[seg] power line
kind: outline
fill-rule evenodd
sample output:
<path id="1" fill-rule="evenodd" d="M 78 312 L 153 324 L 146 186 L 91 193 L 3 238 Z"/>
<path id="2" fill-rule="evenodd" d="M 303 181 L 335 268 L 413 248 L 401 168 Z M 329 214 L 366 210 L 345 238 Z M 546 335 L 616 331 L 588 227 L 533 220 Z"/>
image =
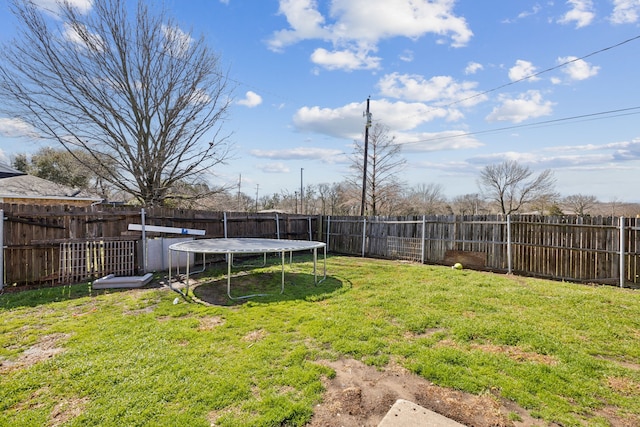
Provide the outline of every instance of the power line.
<path id="1" fill-rule="evenodd" d="M 537 122 L 503 127 L 479 131 L 463 133 L 454 135 L 448 135 L 420 140 L 399 143 L 399 145 L 405 145 L 421 143 L 462 137 L 475 135 L 492 133 L 522 128 L 530 127 L 554 125 L 564 122 L 572 121 L 582 119 L 594 120 L 599 119 L 603 119 L 628 115 L 639 114 L 640 106 L 626 108 L 606 111 L 586 114 L 556 119 Z M 601 117 L 607 115 L 609 117 Z"/>
<path id="2" fill-rule="evenodd" d="M 554 70 L 561 68 L 565 66 L 601 53 L 621 46 L 636 40 L 640 39 L 640 35 L 638 35 L 633 37 L 612 45 L 587 54 L 580 57 L 569 60 L 552 67 L 547 68 L 538 72 L 528 75 L 516 80 L 503 84 L 492 89 L 487 90 L 460 100 L 455 101 L 445 106 L 445 108 L 465 101 L 497 91 L 504 88 L 535 77 Z"/>

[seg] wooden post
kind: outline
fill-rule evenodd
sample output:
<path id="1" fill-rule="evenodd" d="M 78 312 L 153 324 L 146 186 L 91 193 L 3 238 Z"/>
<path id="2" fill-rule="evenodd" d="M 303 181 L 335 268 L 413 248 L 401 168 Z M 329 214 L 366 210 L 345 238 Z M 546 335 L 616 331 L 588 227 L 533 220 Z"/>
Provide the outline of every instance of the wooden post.
<path id="1" fill-rule="evenodd" d="M 508 274 L 512 274 L 512 252 L 511 231 L 511 216 L 507 214 L 507 225 L 506 223 L 507 231 L 507 252 L 508 270 Z"/>
<path id="2" fill-rule="evenodd" d="M 142 273 L 146 273 L 147 257 L 147 244 L 146 237 L 145 210 L 143 207 L 141 210 L 141 220 L 142 248 L 142 252 L 141 269 Z"/>
<path id="3" fill-rule="evenodd" d="M 4 266 L 4 210 L 0 208 L 0 294 L 2 293 L 4 286 L 5 281 Z"/>
<path id="4" fill-rule="evenodd" d="M 424 264 L 425 262 L 425 249 L 426 229 L 426 215 L 423 215 L 422 220 L 422 227 L 421 248 L 421 263 Z"/>
<path id="5" fill-rule="evenodd" d="M 367 221 L 365 216 L 363 219 L 363 229 L 362 240 L 363 238 L 362 247 L 362 257 L 365 257 L 366 241 L 366 227 Z"/>
<path id="6" fill-rule="evenodd" d="M 625 238 L 625 219 L 622 215 L 619 219 L 619 236 L 620 234 L 619 240 L 620 244 L 619 253 L 619 266 L 620 270 L 619 275 L 619 287 L 624 288 L 626 278 L 625 271 L 625 245 L 626 247 Z"/>

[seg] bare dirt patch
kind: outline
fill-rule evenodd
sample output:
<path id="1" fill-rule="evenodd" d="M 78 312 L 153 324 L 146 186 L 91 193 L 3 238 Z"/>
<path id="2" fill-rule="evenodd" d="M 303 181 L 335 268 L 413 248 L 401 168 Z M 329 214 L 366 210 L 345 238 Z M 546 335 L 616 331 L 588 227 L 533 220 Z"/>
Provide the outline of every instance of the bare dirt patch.
<path id="1" fill-rule="evenodd" d="M 200 318 L 198 330 L 205 331 L 212 330 L 224 324 L 225 320 L 219 316 L 213 316 L 209 317 Z"/>
<path id="2" fill-rule="evenodd" d="M 89 402 L 89 398 L 80 398 L 76 399 L 70 399 L 62 401 L 55 405 L 50 415 L 50 422 L 49 426 L 53 427 L 61 425 L 74 418 L 82 414 L 86 406 Z"/>
<path id="3" fill-rule="evenodd" d="M 25 368 L 33 365 L 41 361 L 47 360 L 64 351 L 64 348 L 58 346 L 60 342 L 69 338 L 70 334 L 56 333 L 43 336 L 39 341 L 25 351 L 14 361 L 4 360 L 0 361 L 0 374 L 12 370 Z"/>
<path id="4" fill-rule="evenodd" d="M 342 360 L 321 362 L 336 371 L 335 377 L 324 381 L 326 391 L 323 402 L 315 407 L 313 420 L 307 426 L 312 427 L 348 427 L 377 426 L 398 398 L 408 400 L 463 424 L 467 426 L 484 427 L 513 427 L 554 426 L 531 417 L 525 410 L 510 402 L 506 402 L 489 393 L 479 396 L 437 386 L 397 365 L 381 370 L 354 360 L 340 359 Z"/>

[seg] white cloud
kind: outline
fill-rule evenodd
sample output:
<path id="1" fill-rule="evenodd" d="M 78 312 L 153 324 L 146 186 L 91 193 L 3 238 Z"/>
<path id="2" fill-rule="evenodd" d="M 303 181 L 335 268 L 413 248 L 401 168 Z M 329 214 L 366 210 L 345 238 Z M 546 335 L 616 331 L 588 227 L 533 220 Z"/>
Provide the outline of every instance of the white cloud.
<path id="1" fill-rule="evenodd" d="M 305 107 L 298 109 L 293 118 L 293 122 L 296 129 L 300 131 L 317 133 L 334 137 L 353 140 L 361 137 L 364 131 L 365 121 L 363 114 L 366 108 L 365 103 L 353 103 L 337 108 Z M 423 103 L 391 102 L 383 99 L 370 101 L 373 114 L 373 121 L 377 122 L 377 116 L 390 129 L 391 133 L 411 130 L 424 123 L 439 118 L 459 117 L 445 108 L 434 108 Z"/>
<path id="2" fill-rule="evenodd" d="M 557 22 L 564 24 L 570 24 L 575 22 L 577 28 L 581 28 L 590 25 L 595 17 L 595 13 L 593 11 L 593 4 L 592 0 L 568 0 L 567 2 L 572 8 Z"/>
<path id="3" fill-rule="evenodd" d="M 459 130 L 453 130 L 436 133 L 403 133 L 395 134 L 397 143 L 402 145 L 402 149 L 404 153 L 419 152 L 430 152 L 450 150 L 469 149 L 477 148 L 483 146 L 483 144 L 465 131 Z"/>
<path id="4" fill-rule="evenodd" d="M 290 172 L 290 169 L 284 163 L 280 162 L 272 162 L 274 163 L 269 163 L 261 165 L 258 165 L 257 168 L 258 169 L 265 173 L 286 173 Z"/>
<path id="5" fill-rule="evenodd" d="M 530 90 L 514 99 L 502 95 L 499 99 L 501 104 L 493 109 L 491 113 L 486 118 L 489 122 L 502 121 L 510 121 L 514 123 L 519 123 L 531 118 L 551 115 L 552 111 L 553 103 L 549 101 L 543 101 L 540 91 Z"/>
<path id="6" fill-rule="evenodd" d="M 476 73 L 484 69 L 483 65 L 479 63 L 475 62 L 469 62 L 466 67 L 464 71 L 466 75 L 471 75 Z"/>
<path id="7" fill-rule="evenodd" d="M 621 162 L 640 161 L 640 137 L 629 141 L 611 143 L 553 147 L 531 152 L 501 152 L 484 155 L 477 155 L 466 160 L 471 164 L 485 164 L 496 163 L 506 160 L 514 160 L 524 164 L 535 166 L 540 168 L 591 170 L 597 168 L 604 168 L 621 167 Z"/>
<path id="8" fill-rule="evenodd" d="M 43 10 L 49 11 L 54 14 L 58 14 L 59 9 L 60 0 L 33 0 L 34 4 L 39 8 Z M 81 13 L 86 13 L 90 11 L 93 5 L 93 0 L 67 0 L 68 3 Z"/>
<path id="9" fill-rule="evenodd" d="M 191 97 L 191 103 L 196 104 L 205 104 L 211 101 L 211 97 L 205 90 L 197 88 L 192 94 Z"/>
<path id="10" fill-rule="evenodd" d="M 509 77 L 512 82 L 526 79 L 530 81 L 536 81 L 540 78 L 533 76 L 536 72 L 536 68 L 531 62 L 523 60 L 517 60 L 515 65 L 509 69 Z"/>
<path id="11" fill-rule="evenodd" d="M 84 49 L 87 49 L 99 52 L 103 52 L 105 49 L 105 45 L 103 39 L 97 35 L 89 32 L 87 28 L 83 26 L 75 25 L 64 23 L 64 33 L 63 35 L 66 40 Z"/>
<path id="12" fill-rule="evenodd" d="M 0 118 L 0 135 L 7 137 L 24 137 L 37 138 L 37 133 L 30 125 L 23 121 L 19 119 L 4 118 Z"/>
<path id="13" fill-rule="evenodd" d="M 542 9 L 540 5 L 536 3 L 531 10 L 527 10 L 519 13 L 515 19 L 509 18 L 506 19 L 501 22 L 506 23 L 514 23 L 519 20 L 522 19 L 526 18 L 529 16 L 535 15 L 540 12 L 541 8 Z"/>
<path id="14" fill-rule="evenodd" d="M 486 96 L 480 94 L 474 90 L 478 83 L 465 81 L 461 82 L 456 82 L 451 76 L 435 76 L 427 80 L 423 77 L 418 75 L 413 75 L 393 73 L 384 76 L 378 81 L 378 86 L 382 95 L 404 100 L 426 102 L 432 102 L 436 105 L 442 105 L 455 103 L 465 106 L 472 106 L 486 100 Z"/>
<path id="15" fill-rule="evenodd" d="M 619 24 L 634 23 L 638 21 L 640 14 L 640 0 L 613 0 L 614 5 L 614 9 L 610 18 L 611 22 L 615 24 Z"/>
<path id="16" fill-rule="evenodd" d="M 162 29 L 165 39 L 165 49 L 171 56 L 178 57 L 182 57 L 186 53 L 193 41 L 193 39 L 190 34 L 185 32 L 178 27 L 170 27 L 163 24 Z"/>
<path id="17" fill-rule="evenodd" d="M 252 91 L 247 91 L 244 99 L 237 101 L 237 104 L 245 106 L 250 108 L 254 108 L 262 103 L 262 97 L 254 92 Z"/>
<path id="18" fill-rule="evenodd" d="M 378 69 L 381 58 L 368 56 L 367 51 L 357 52 L 346 50 L 336 51 L 330 52 L 323 48 L 317 48 L 311 56 L 312 62 L 329 70 L 343 69 L 348 71 L 362 69 Z"/>
<path id="19" fill-rule="evenodd" d="M 453 11 L 456 2 L 449 0 L 416 0 L 409 2 L 405 0 L 332 0 L 326 17 L 321 13 L 316 0 L 280 0 L 279 13 L 285 16 L 290 28 L 274 32 L 268 43 L 269 48 L 275 51 L 281 51 L 288 46 L 304 40 L 317 40 L 333 44 L 333 52 L 324 48 L 316 48 L 312 58 L 317 64 L 337 70 L 343 64 L 347 70 L 358 68 L 377 68 L 379 58 L 371 58 L 369 54 L 377 50 L 377 43 L 381 40 L 399 37 L 404 37 L 415 40 L 427 34 L 432 34 L 448 38 L 452 46 L 457 47 L 465 46 L 473 35 L 464 18 L 455 15 Z"/>
<path id="20" fill-rule="evenodd" d="M 562 72 L 572 81 L 581 80 L 585 80 L 598 74 L 600 67 L 598 66 L 593 66 L 587 62 L 574 56 L 570 56 L 566 57 L 561 57 L 556 61 L 560 64 L 570 62 L 562 68 Z"/>
<path id="21" fill-rule="evenodd" d="M 315 0 L 280 0 L 279 13 L 285 16 L 291 28 L 275 32 L 273 36 L 268 42 L 269 47 L 275 51 L 280 51 L 285 47 L 306 39 L 322 39 L 329 38 L 330 32 L 323 28 L 324 18 L 321 13 L 317 10 L 317 5 Z"/>
<path id="22" fill-rule="evenodd" d="M 334 163 L 345 155 L 343 151 L 335 149 L 330 149 L 311 147 L 297 147 L 292 149 L 270 150 L 263 150 L 255 149 L 250 151 L 249 154 L 255 157 L 276 160 L 319 160 L 325 163 Z"/>
<path id="23" fill-rule="evenodd" d="M 410 50 L 406 49 L 399 55 L 399 59 L 404 62 L 413 62 L 414 58 L 414 52 Z"/>

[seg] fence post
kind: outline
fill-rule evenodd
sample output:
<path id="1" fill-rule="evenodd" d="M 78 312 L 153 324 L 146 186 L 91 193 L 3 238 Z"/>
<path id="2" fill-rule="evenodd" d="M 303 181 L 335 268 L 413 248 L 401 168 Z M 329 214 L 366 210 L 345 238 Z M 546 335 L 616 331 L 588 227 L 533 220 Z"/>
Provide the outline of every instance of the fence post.
<path id="1" fill-rule="evenodd" d="M 226 211 L 224 212 L 223 213 L 223 224 L 224 234 L 224 238 L 226 238 L 228 237 L 227 224 L 227 215 Z"/>
<path id="2" fill-rule="evenodd" d="M 619 277 L 619 287 L 624 288 L 626 276 L 625 275 L 625 248 L 626 244 L 625 233 L 625 219 L 623 215 L 619 219 L 620 223 L 619 224 L 619 230 L 620 236 L 619 240 L 620 244 L 619 253 L 619 266 L 620 270 Z"/>
<path id="3" fill-rule="evenodd" d="M 308 218 L 308 227 L 309 237 L 309 241 L 311 241 L 313 240 L 312 229 L 312 219 L 310 215 Z"/>
<path id="4" fill-rule="evenodd" d="M 366 238 L 366 227 L 367 221 L 365 216 L 363 219 L 363 233 L 362 240 L 363 238 L 362 247 L 362 257 L 365 257 Z"/>
<path id="5" fill-rule="evenodd" d="M 142 273 L 146 273 L 147 257 L 147 252 L 146 229 L 145 227 L 146 223 L 145 218 L 146 220 L 145 210 L 143 207 L 141 210 L 141 230 L 142 238 L 142 254 L 141 267 Z"/>
<path id="6" fill-rule="evenodd" d="M 280 224 L 279 217 L 278 213 L 275 214 L 276 226 L 276 232 L 277 238 L 279 241 L 280 237 Z"/>
<path id="7" fill-rule="evenodd" d="M 425 253 L 426 247 L 425 249 L 426 229 L 426 215 L 423 215 L 422 220 L 422 228 L 421 249 L 421 263 L 424 264 L 425 262 Z"/>
<path id="8" fill-rule="evenodd" d="M 330 228 L 331 220 L 330 222 L 331 216 L 329 216 L 331 215 L 327 216 L 327 220 L 326 239 L 326 246 L 327 250 L 329 249 L 330 237 Z"/>
<path id="9" fill-rule="evenodd" d="M 508 270 L 508 274 L 512 274 L 512 251 L 511 230 L 511 215 L 507 215 L 507 250 Z"/>
<path id="10" fill-rule="evenodd" d="M 0 295 L 3 291 L 5 282 L 4 265 L 4 210 L 0 208 Z"/>

